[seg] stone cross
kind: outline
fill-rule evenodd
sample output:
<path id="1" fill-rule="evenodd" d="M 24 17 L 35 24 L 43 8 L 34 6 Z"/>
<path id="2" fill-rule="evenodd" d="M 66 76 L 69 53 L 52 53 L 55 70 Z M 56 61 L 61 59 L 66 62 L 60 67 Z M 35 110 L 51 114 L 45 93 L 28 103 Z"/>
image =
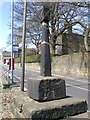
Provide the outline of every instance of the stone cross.
<path id="1" fill-rule="evenodd" d="M 43 15 L 42 26 L 42 38 L 43 42 L 41 44 L 41 76 L 51 76 L 51 65 L 50 52 L 49 37 L 49 26 L 50 12 L 49 8 L 47 4 L 44 4 L 43 7 L 43 12 L 42 17 Z"/>

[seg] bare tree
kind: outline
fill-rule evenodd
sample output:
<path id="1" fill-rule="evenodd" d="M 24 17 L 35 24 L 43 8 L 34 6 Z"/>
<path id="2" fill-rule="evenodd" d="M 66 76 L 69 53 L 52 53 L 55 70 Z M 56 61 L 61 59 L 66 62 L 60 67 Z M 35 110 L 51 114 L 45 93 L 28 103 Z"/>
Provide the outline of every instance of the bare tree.
<path id="1" fill-rule="evenodd" d="M 84 35 L 84 41 L 86 41 L 89 32 L 84 32 L 88 30 L 87 29 L 86 27 L 88 23 L 87 18 L 88 20 L 88 10 L 90 6 L 88 3 L 79 3 L 74 2 L 72 3 L 66 2 L 68 3 L 61 3 L 63 2 L 58 3 L 54 2 L 56 3 L 50 3 L 50 22 L 49 26 L 50 30 L 50 43 L 52 47 L 53 54 L 55 54 L 55 47 L 57 44 L 57 38 L 58 36 L 64 34 L 66 30 L 70 33 L 72 33 L 72 31 L 74 31 L 73 25 L 74 26 L 78 24 L 82 26 L 82 31 L 85 31 L 81 33 Z M 38 3 L 28 2 L 27 7 L 27 16 L 26 20 L 27 24 L 26 28 L 27 44 L 32 43 L 38 48 L 38 47 L 42 41 L 42 31 L 41 27 L 42 27 L 40 23 L 42 20 L 42 7 L 44 3 Z M 22 23 L 23 15 L 23 4 L 22 0 L 19 0 L 19 1 L 15 3 L 14 12 L 15 30 L 15 34 L 16 38 L 18 41 L 19 42 L 21 41 L 22 31 L 22 27 L 23 21 Z M 86 47 L 86 42 L 84 42 L 85 44 Z M 79 29 L 76 30 L 79 31 Z"/>

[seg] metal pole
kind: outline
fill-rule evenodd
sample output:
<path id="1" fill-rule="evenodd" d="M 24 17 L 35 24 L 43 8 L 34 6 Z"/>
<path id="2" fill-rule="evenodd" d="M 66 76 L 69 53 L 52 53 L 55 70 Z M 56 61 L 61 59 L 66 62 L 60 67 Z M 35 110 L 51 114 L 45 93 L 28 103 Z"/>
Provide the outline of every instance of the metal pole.
<path id="1" fill-rule="evenodd" d="M 22 73 L 21 86 L 21 91 L 24 91 L 24 83 L 25 69 L 25 45 L 26 31 L 26 12 L 27 6 L 27 2 L 28 1 L 24 0 L 24 9 L 23 22 L 23 31 L 22 44 Z"/>
<path id="2" fill-rule="evenodd" d="M 13 82 L 13 15 L 14 11 L 13 13 L 14 7 L 14 2 L 15 1 L 11 0 L 11 74 L 12 84 Z"/>

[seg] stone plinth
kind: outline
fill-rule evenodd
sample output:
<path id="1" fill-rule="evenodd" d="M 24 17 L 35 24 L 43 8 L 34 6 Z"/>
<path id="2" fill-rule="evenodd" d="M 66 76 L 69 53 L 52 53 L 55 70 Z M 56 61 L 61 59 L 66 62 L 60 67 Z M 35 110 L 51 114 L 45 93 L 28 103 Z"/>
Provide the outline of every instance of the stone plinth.
<path id="1" fill-rule="evenodd" d="M 66 80 L 60 79 L 62 78 L 48 77 L 41 77 L 37 78 L 32 78 L 28 80 L 28 87 L 27 92 L 28 96 L 35 100 L 42 101 L 46 101 L 59 99 L 67 97 L 66 96 L 65 81 Z"/>
<path id="2" fill-rule="evenodd" d="M 87 111 L 87 105 L 85 100 L 83 100 L 76 98 L 68 98 L 56 100 L 51 101 L 43 102 L 36 101 L 27 96 L 27 94 L 25 93 L 21 93 L 23 92 L 18 91 L 18 97 L 16 94 L 14 100 L 11 105 L 12 111 L 15 118 L 28 118 L 32 120 L 44 120 L 42 119 L 47 120 L 47 119 L 54 120 L 55 120 L 63 118 L 68 118 L 66 117 L 74 115 L 85 112 Z"/>

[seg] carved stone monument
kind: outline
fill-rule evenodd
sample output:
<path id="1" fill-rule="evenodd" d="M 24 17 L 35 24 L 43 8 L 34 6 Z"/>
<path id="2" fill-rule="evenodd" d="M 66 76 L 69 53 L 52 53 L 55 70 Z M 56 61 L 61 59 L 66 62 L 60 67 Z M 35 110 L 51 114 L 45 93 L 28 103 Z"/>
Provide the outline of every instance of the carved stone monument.
<path id="1" fill-rule="evenodd" d="M 43 10 L 44 8 L 44 18 L 42 22 L 43 28 L 43 42 L 41 46 L 42 47 L 41 50 L 41 76 L 36 78 L 29 78 L 27 86 L 27 93 L 25 92 L 26 93 L 19 91 L 18 90 L 18 95 L 15 97 L 11 106 L 13 114 L 14 114 L 15 118 L 28 118 L 32 120 L 48 120 L 46 119 L 52 120 L 64 118 L 69 116 L 85 112 L 87 111 L 87 104 L 85 100 L 83 100 L 76 98 L 67 97 L 66 95 L 66 91 L 65 80 L 63 80 L 63 79 L 51 76 L 51 63 L 50 58 L 49 39 L 49 31 L 48 27 L 49 17 L 49 7 L 44 5 Z"/>

